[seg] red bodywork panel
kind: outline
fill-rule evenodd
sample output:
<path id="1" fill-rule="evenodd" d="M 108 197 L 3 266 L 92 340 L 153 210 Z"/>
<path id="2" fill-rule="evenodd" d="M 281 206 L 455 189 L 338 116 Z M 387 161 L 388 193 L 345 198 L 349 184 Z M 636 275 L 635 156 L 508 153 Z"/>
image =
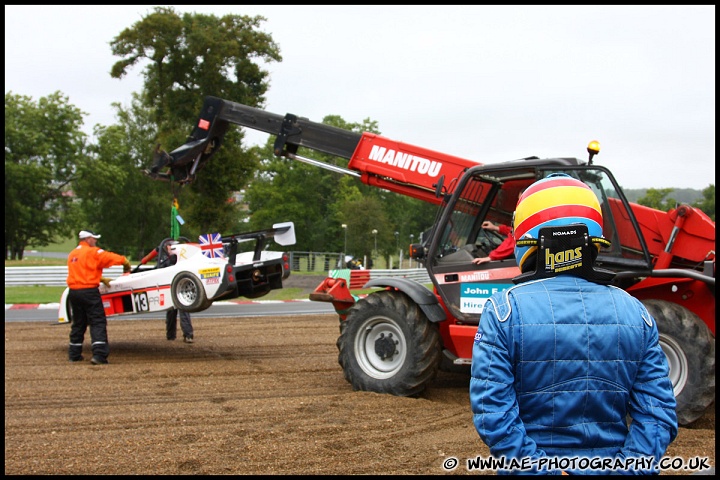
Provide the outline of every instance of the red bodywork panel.
<path id="1" fill-rule="evenodd" d="M 133 313 L 132 295 L 132 291 L 125 291 L 123 292 L 111 293 L 102 295 L 102 301 L 106 316 L 112 316 L 127 313 Z"/>
<path id="2" fill-rule="evenodd" d="M 101 296 L 106 317 L 134 313 L 141 313 L 136 310 L 133 298 L 139 294 L 146 292 L 157 292 L 157 296 L 159 300 L 159 305 L 163 307 L 173 301 L 168 294 L 161 292 L 164 291 L 169 292 L 172 285 L 168 284 L 151 288 L 120 291 L 121 292 L 104 293 Z"/>
<path id="3" fill-rule="evenodd" d="M 715 223 L 704 212 L 686 205 L 665 212 L 630 202 L 633 213 L 637 220 L 656 269 L 670 268 L 674 264 L 681 267 L 691 264 L 699 264 L 705 260 L 715 260 Z M 621 245 L 641 253 L 642 249 L 634 233 L 630 229 L 631 223 L 619 199 L 609 199 L 612 213 L 614 217 Z M 667 245 L 672 241 L 670 252 L 665 252 Z M 673 260 L 673 256 L 685 261 Z"/>
<path id="4" fill-rule="evenodd" d="M 444 321 L 441 325 L 441 332 L 444 342 L 444 347 L 451 351 L 459 358 L 468 360 L 472 358 L 472 352 L 474 337 L 479 327 L 472 325 L 467 325 L 449 324 Z M 446 334 L 443 330 L 447 330 Z"/>
<path id="5" fill-rule="evenodd" d="M 375 134 L 364 132 L 348 164 L 348 169 L 361 173 L 361 181 L 366 184 L 439 205 L 442 197 L 438 198 L 435 193 L 440 176 L 445 176 L 443 193 L 452 193 L 457 181 L 465 170 L 481 163 L 392 140 Z"/>

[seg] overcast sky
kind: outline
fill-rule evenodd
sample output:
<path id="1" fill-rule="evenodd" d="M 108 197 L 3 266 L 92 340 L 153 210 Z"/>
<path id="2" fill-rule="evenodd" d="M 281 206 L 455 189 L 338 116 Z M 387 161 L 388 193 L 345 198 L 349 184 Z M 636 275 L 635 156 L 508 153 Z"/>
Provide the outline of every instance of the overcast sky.
<path id="1" fill-rule="evenodd" d="M 216 6 L 174 6 L 179 13 L 261 15 L 267 19 L 260 27 L 279 45 L 283 61 L 265 66 L 271 75 L 265 110 L 278 114 L 292 113 L 319 122 L 327 115 L 338 115 L 348 122 L 374 119 L 385 137 L 488 164 L 527 156 L 587 158 L 587 142 L 599 139 L 602 149 L 595 162 L 609 167 L 624 188 L 703 188 L 715 183 L 715 6 L 290 6 L 284 5 Z M 110 78 L 109 70 L 121 58 L 112 56 L 109 42 L 153 10 L 153 5 L 101 6 L 5 6 L 5 91 L 38 99 L 60 90 L 72 104 L 89 114 L 84 121 L 88 134 L 95 124 L 116 124 L 112 102 L 129 106 L 131 93 L 142 90 L 141 69 L 135 66 L 123 80 Z M 268 135 L 253 131 L 249 136 L 252 143 L 264 143 Z"/>

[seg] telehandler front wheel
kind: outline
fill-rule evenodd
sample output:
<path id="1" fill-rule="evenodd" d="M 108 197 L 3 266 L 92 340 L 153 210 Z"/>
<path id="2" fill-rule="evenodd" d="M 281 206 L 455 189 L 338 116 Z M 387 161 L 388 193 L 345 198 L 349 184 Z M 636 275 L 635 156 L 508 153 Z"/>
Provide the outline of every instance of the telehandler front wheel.
<path id="1" fill-rule="evenodd" d="M 436 376 L 441 358 L 441 339 L 437 324 L 430 322 L 419 307 L 403 292 L 386 290 L 373 293 L 357 302 L 351 309 L 345 321 L 341 321 L 340 335 L 337 341 L 339 353 L 338 361 L 343 369 L 346 380 L 357 390 L 387 393 L 398 396 L 413 396 L 423 391 L 431 380 Z"/>

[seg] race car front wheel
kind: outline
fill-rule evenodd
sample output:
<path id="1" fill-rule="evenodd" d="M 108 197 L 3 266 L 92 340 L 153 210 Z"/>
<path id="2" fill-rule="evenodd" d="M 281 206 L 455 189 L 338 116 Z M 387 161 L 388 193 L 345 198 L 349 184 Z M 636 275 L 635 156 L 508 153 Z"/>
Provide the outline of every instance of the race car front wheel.
<path id="1" fill-rule="evenodd" d="M 171 291 L 174 304 L 178 309 L 193 312 L 204 310 L 207 303 L 207 298 L 202 284 L 199 279 L 189 272 L 184 272 L 177 275 L 172 283 Z"/>

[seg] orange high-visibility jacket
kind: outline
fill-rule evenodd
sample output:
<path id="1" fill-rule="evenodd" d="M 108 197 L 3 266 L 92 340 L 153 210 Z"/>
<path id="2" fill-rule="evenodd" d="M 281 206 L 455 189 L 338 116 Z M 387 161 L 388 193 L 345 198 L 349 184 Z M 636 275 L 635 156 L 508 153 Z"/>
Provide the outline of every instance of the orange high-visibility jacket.
<path id="1" fill-rule="evenodd" d="M 125 264 L 128 261 L 126 257 L 97 247 L 91 247 L 86 241 L 80 241 L 78 245 L 68 256 L 68 271 L 67 284 L 70 289 L 82 289 L 98 287 L 104 269 L 112 266 Z"/>

